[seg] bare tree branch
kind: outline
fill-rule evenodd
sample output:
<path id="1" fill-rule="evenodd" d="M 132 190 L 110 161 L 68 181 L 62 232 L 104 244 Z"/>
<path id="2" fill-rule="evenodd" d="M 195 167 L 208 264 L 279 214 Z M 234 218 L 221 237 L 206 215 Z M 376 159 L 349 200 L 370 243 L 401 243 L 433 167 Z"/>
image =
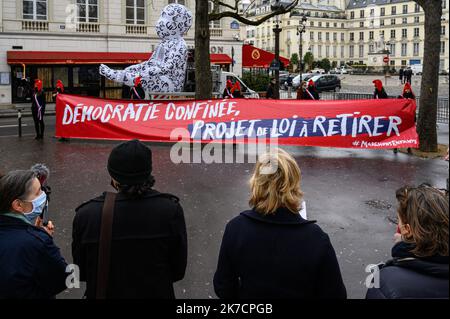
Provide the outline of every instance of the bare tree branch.
<path id="1" fill-rule="evenodd" d="M 240 1 L 236 0 L 235 5 L 235 7 L 232 6 L 232 5 L 225 3 L 221 1 L 216 1 L 214 2 L 215 6 L 218 5 L 216 6 L 221 6 L 226 7 L 237 12 L 238 10 L 238 6 L 239 2 Z"/>
<path id="2" fill-rule="evenodd" d="M 234 12 L 226 11 L 218 13 L 210 13 L 209 16 L 210 21 L 220 20 L 221 19 L 227 17 L 233 18 L 242 23 L 247 25 L 251 25 L 255 26 L 259 25 L 273 17 L 277 15 L 285 14 L 289 12 L 297 6 L 299 0 L 294 0 L 288 7 L 282 8 L 267 15 L 259 19 L 255 20 L 251 20 L 244 17 L 238 13 Z"/>

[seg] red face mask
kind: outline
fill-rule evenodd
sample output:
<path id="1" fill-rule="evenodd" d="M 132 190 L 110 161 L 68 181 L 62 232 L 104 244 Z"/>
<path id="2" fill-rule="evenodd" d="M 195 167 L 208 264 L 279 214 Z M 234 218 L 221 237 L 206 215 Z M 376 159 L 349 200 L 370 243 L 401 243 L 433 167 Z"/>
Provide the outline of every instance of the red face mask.
<path id="1" fill-rule="evenodd" d="M 135 77 L 134 84 L 135 86 L 139 86 L 137 85 L 141 84 L 141 77 L 137 77 L 136 79 Z"/>
<path id="2" fill-rule="evenodd" d="M 35 80 L 35 86 L 34 84 L 35 90 L 36 88 L 38 92 L 42 90 L 43 86 L 42 81 L 38 79 L 39 80 Z"/>

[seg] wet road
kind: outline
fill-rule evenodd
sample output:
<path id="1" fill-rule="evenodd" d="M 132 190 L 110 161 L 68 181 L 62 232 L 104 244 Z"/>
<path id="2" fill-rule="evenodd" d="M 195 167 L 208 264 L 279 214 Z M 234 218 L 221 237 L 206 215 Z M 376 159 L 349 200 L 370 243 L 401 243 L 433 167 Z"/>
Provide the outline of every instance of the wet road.
<path id="1" fill-rule="evenodd" d="M 428 182 L 443 188 L 448 174 L 448 163 L 441 160 L 426 160 L 382 150 L 377 151 L 351 150 L 304 147 L 285 147 L 287 151 L 294 155 L 302 170 L 303 178 L 302 182 L 309 218 L 317 220 L 319 225 L 329 234 L 337 254 L 350 298 L 363 298 L 366 290 L 364 283 L 366 277 L 365 268 L 366 264 L 382 262 L 388 258 L 395 229 L 395 190 L 402 185 Z M 240 212 L 248 208 L 248 181 L 254 164 L 173 164 L 169 159 L 170 145 L 158 144 L 148 144 L 153 152 L 153 164 L 156 183 L 155 188 L 163 192 L 169 192 L 179 196 L 185 212 L 189 243 L 189 259 L 185 279 L 175 285 L 177 298 L 215 298 L 212 281 L 225 224 Z M 107 158 L 112 148 L 117 143 L 72 141 L 68 143 L 62 143 L 47 135 L 44 141 L 33 141 L 32 126 L 27 126 L 27 135 L 21 138 L 4 136 L 14 134 L 16 128 L 0 128 L 0 171 L 28 168 L 36 162 L 46 163 L 51 169 L 50 184 L 53 190 L 50 212 L 57 229 L 55 239 L 67 260 L 71 261 L 71 227 L 75 207 L 106 190 L 112 190 L 109 185 L 110 180 L 106 168 Z M 61 293 L 59 298 L 81 298 L 82 289 L 74 289 Z M 52 132 L 52 126 L 48 123 L 48 134 Z"/>

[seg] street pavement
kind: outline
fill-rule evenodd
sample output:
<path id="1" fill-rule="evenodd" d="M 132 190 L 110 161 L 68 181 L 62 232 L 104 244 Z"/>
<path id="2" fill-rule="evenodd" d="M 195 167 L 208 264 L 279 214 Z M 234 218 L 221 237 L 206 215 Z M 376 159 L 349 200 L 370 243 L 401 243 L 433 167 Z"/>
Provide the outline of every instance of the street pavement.
<path id="1" fill-rule="evenodd" d="M 415 185 L 425 182 L 444 188 L 448 177 L 448 163 L 440 159 L 428 160 L 386 150 L 358 150 L 308 147 L 282 147 L 294 156 L 302 170 L 302 183 L 309 219 L 315 220 L 329 235 L 336 251 L 349 298 L 363 298 L 366 290 L 364 284 L 367 274 L 364 269 L 368 264 L 381 262 L 389 258 L 395 230 L 396 212 L 395 190 L 404 184 Z M 177 298 L 215 298 L 212 281 L 224 228 L 227 222 L 242 211 L 248 209 L 249 188 L 248 183 L 254 164 L 173 164 L 170 159 L 171 144 L 148 143 L 153 153 L 153 165 L 156 182 L 155 188 L 160 191 L 173 193 L 180 198 L 185 212 L 189 244 L 188 265 L 185 278 L 175 285 Z M 56 227 L 55 240 L 67 260 L 71 261 L 71 234 L 74 211 L 77 206 L 111 188 L 106 166 L 108 155 L 117 142 L 80 141 L 60 142 L 51 137 L 54 133 L 54 117 L 46 117 L 47 131 L 44 141 L 34 141 L 32 118 L 24 119 L 24 134 L 22 138 L 17 137 L 17 127 L 13 127 L 15 119 L 0 119 L 0 171 L 26 169 L 39 162 L 47 164 L 51 170 L 49 182 L 53 190 L 50 206 L 50 213 Z M 71 289 L 60 294 L 57 298 L 81 298 L 83 289 Z M 448 125 L 440 125 L 440 142 L 448 141 Z"/>

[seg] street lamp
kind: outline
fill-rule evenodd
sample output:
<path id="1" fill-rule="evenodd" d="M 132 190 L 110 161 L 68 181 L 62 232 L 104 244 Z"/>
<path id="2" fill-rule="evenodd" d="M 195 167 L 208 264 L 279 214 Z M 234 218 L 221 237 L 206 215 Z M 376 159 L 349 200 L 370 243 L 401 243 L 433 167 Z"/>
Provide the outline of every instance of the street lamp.
<path id="1" fill-rule="evenodd" d="M 273 31 L 275 35 L 275 57 L 271 64 L 271 65 L 270 69 L 275 71 L 275 82 L 274 95 L 274 99 L 279 99 L 280 95 L 279 93 L 280 89 L 279 74 L 280 68 L 280 64 L 279 53 L 280 49 L 279 46 L 280 34 L 282 30 L 279 26 L 279 17 L 277 14 L 275 17 L 276 25 Z M 284 8 L 284 5 L 279 0 L 275 0 L 271 6 L 271 10 L 274 12 L 279 11 L 279 10 Z"/>
<path id="2" fill-rule="evenodd" d="M 300 78 L 302 77 L 303 69 L 303 45 L 302 34 L 306 32 L 307 18 L 308 15 L 304 13 L 299 14 L 295 12 L 292 12 L 290 16 L 297 16 L 301 17 L 299 21 L 299 25 L 297 27 L 297 35 L 299 35 L 299 70 Z"/>

